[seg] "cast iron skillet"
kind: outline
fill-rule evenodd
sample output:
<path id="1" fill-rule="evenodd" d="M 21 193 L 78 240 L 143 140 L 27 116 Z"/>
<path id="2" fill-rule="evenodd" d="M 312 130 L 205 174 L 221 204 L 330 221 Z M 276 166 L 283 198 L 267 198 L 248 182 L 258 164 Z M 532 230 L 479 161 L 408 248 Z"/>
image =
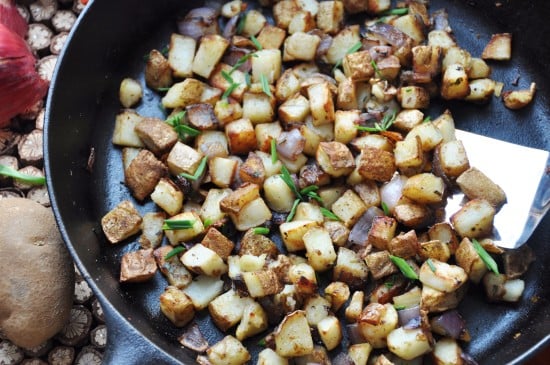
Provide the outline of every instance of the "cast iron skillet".
<path id="1" fill-rule="evenodd" d="M 193 363 L 194 356 L 178 344 L 176 338 L 183 331 L 173 327 L 158 310 L 158 298 L 166 284 L 160 274 L 147 284 L 120 285 L 118 281 L 120 256 L 124 253 L 139 248 L 135 240 L 117 245 L 109 245 L 101 233 L 100 218 L 121 201 L 131 197 L 123 183 L 120 151 L 111 145 L 114 117 L 120 108 L 117 96 L 119 83 L 123 77 L 132 76 L 143 80 L 143 57 L 153 46 L 161 50 L 175 29 L 175 19 L 201 3 L 197 1 L 167 0 L 147 1 L 125 0 L 97 0 L 91 2 L 80 19 L 59 62 L 49 94 L 45 127 L 45 164 L 48 186 L 55 215 L 62 234 L 78 266 L 103 305 L 109 330 L 109 341 L 106 356 L 106 364 Z M 527 87 L 531 81 L 536 81 L 538 88 L 535 102 L 524 110 L 513 112 L 505 109 L 500 101 L 495 99 L 487 106 L 476 106 L 460 102 L 448 104 L 459 128 L 530 146 L 550 150 L 550 89 L 549 47 L 550 22 L 546 17 L 550 12 L 550 3 L 545 0 L 522 2 L 502 1 L 499 7 L 492 1 L 432 1 L 431 10 L 446 7 L 450 14 L 451 23 L 460 45 L 479 56 L 491 34 L 504 31 L 514 33 L 513 61 L 504 63 L 492 63 L 494 79 L 504 81 L 508 90 L 517 78 L 521 87 Z M 521 363 L 550 341 L 550 287 L 544 285 L 544 279 L 550 276 L 550 268 L 544 262 L 550 258 L 550 217 L 546 217 L 529 243 L 536 253 L 537 259 L 525 277 L 527 286 L 521 303 L 515 305 L 487 304 L 478 290 L 461 305 L 460 311 L 465 316 L 473 341 L 464 348 L 481 364 Z M 147 91 L 137 112 L 150 116 L 162 116 L 156 94 Z M 196 318 L 211 345 L 223 337 L 205 313 L 199 313 Z M 88 171 L 87 164 L 91 148 L 95 149 L 95 161 L 92 172 Z M 443 110 L 443 106 L 434 103 L 428 114 L 434 117 Z M 257 336 L 246 343 L 258 353 Z M 139 208 L 142 212 L 153 210 L 152 203 L 147 203 Z"/>

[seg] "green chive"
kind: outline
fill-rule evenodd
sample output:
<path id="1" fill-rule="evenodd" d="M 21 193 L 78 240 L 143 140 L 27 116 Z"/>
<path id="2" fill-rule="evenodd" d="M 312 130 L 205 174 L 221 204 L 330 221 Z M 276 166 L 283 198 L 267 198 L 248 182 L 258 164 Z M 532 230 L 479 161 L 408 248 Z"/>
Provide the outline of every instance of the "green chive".
<path id="1" fill-rule="evenodd" d="M 381 16 L 400 15 L 404 15 L 408 14 L 408 8 L 394 8 L 396 9 L 391 9 L 383 12 L 380 14 Z"/>
<path id="2" fill-rule="evenodd" d="M 169 51 L 169 46 L 167 45 L 163 47 L 160 51 L 161 54 L 166 57 L 168 55 Z"/>
<path id="3" fill-rule="evenodd" d="M 205 228 L 209 227 L 213 223 L 212 219 L 208 218 L 206 218 L 203 223 L 204 228 Z"/>
<path id="4" fill-rule="evenodd" d="M 177 246 L 165 255 L 164 260 L 168 260 L 186 250 L 185 247 L 181 246 Z"/>
<path id="5" fill-rule="evenodd" d="M 249 86 L 250 88 L 251 83 L 251 79 L 250 74 L 246 73 L 245 76 L 245 82 L 248 88 Z"/>
<path id="6" fill-rule="evenodd" d="M 165 122 L 173 127 L 179 125 L 184 118 L 186 113 L 186 111 L 181 111 L 169 117 Z"/>
<path id="7" fill-rule="evenodd" d="M 346 55 L 357 52 L 362 47 L 362 43 L 363 42 L 359 41 L 356 43 L 346 51 Z M 332 70 L 333 72 L 342 65 L 343 61 L 343 58 L 339 60 L 338 61 L 334 66 Z"/>
<path id="8" fill-rule="evenodd" d="M 221 72 L 222 77 L 231 84 L 235 83 L 230 74 L 230 73 L 227 72 L 223 70 Z"/>
<path id="9" fill-rule="evenodd" d="M 270 86 L 267 78 L 264 74 L 260 74 L 260 79 L 262 87 L 263 92 L 270 97 L 272 97 L 273 96 L 271 92 Z"/>
<path id="10" fill-rule="evenodd" d="M 294 217 L 295 216 L 297 207 L 301 200 L 300 199 L 296 199 L 294 202 L 290 212 L 289 211 L 289 215 L 287 217 L 286 222 L 291 222 Z"/>
<path id="11" fill-rule="evenodd" d="M 222 96 L 222 99 L 228 99 L 228 98 L 231 94 L 240 84 L 238 83 L 233 83 L 231 84 L 230 84 L 228 88 L 227 88 Z"/>
<path id="12" fill-rule="evenodd" d="M 389 208 L 385 202 L 381 202 L 381 207 L 383 211 L 385 216 L 389 216 L 390 214 Z"/>
<path id="13" fill-rule="evenodd" d="M 304 195 L 307 195 L 308 193 L 317 191 L 319 188 L 318 186 L 314 185 L 310 185 L 300 190 L 300 193 Z"/>
<path id="14" fill-rule="evenodd" d="M 266 342 L 265 339 L 262 339 L 258 341 L 257 344 L 259 346 L 265 347 L 266 346 Z"/>
<path id="15" fill-rule="evenodd" d="M 237 25 L 236 32 L 237 34 L 241 34 L 243 32 L 247 16 L 247 13 L 243 13 L 241 16 Z"/>
<path id="16" fill-rule="evenodd" d="M 432 272 L 435 272 L 436 271 L 436 267 L 435 266 L 429 257 L 426 261 L 427 265 L 428 265 Z"/>
<path id="17" fill-rule="evenodd" d="M 165 92 L 169 90 L 171 88 L 169 87 L 162 87 L 155 89 L 160 92 Z"/>
<path id="18" fill-rule="evenodd" d="M 260 235 L 264 235 L 269 234 L 270 231 L 269 228 L 265 227 L 255 227 L 253 230 L 254 233 Z"/>
<path id="19" fill-rule="evenodd" d="M 431 121 L 431 117 L 430 116 L 426 116 L 423 120 L 423 123 L 426 123 Z"/>
<path id="20" fill-rule="evenodd" d="M 272 138 L 270 142 L 271 144 L 271 160 L 272 164 L 275 164 L 277 162 L 278 158 L 278 156 L 276 146 L 276 142 L 275 138 Z"/>
<path id="21" fill-rule="evenodd" d="M 241 57 L 233 66 L 229 72 L 229 76 L 230 75 L 244 64 L 249 58 L 254 57 L 259 57 L 254 53 L 248 53 Z"/>
<path id="22" fill-rule="evenodd" d="M 404 259 L 397 256 L 389 255 L 391 256 L 389 256 L 391 260 L 400 270 L 404 276 L 412 280 L 416 280 L 418 279 L 418 275 L 416 273 L 412 268 Z"/>
<path id="23" fill-rule="evenodd" d="M 44 176 L 33 176 L 21 173 L 20 172 L 9 167 L 5 165 L 0 165 L 0 175 L 2 175 L 14 178 L 19 181 L 25 183 L 36 185 L 44 185 L 46 180 Z"/>
<path id="24" fill-rule="evenodd" d="M 326 217 L 331 220 L 340 221 L 340 218 L 333 213 L 333 212 L 326 208 L 322 207 L 320 209 L 322 214 Z"/>
<path id="25" fill-rule="evenodd" d="M 471 241 L 473 245 L 474 248 L 482 260 L 490 270 L 497 274 L 499 274 L 498 266 L 496 262 L 476 239 L 472 239 Z"/>
<path id="26" fill-rule="evenodd" d="M 194 174 L 194 175 L 187 174 L 185 173 L 180 173 L 179 175 L 184 177 L 190 180 L 198 180 L 203 174 L 206 167 L 207 160 L 207 156 L 205 156 L 201 161 Z"/>
<path id="27" fill-rule="evenodd" d="M 310 198 L 315 200 L 322 204 L 323 204 L 323 202 L 320 196 L 314 191 L 311 191 L 306 194 L 309 198 Z"/>
<path id="28" fill-rule="evenodd" d="M 372 66 L 374 70 L 376 75 L 379 77 L 381 77 L 381 74 L 377 64 L 375 60 L 371 60 L 371 66 Z"/>
<path id="29" fill-rule="evenodd" d="M 263 50 L 263 48 L 259 41 L 257 39 L 253 34 L 250 38 L 255 47 L 259 50 Z"/>
<path id="30" fill-rule="evenodd" d="M 302 199 L 302 196 L 298 190 L 286 166 L 284 164 L 281 169 L 281 177 L 287 185 L 294 193 L 296 197 L 300 200 Z"/>
<path id="31" fill-rule="evenodd" d="M 183 134 L 185 134 L 190 136 L 195 137 L 201 134 L 201 131 L 187 125 L 183 125 L 181 124 L 176 127 L 175 127 L 178 133 Z"/>
<path id="32" fill-rule="evenodd" d="M 396 306 L 395 304 L 394 307 L 397 311 L 406 309 L 406 306 L 402 305 Z"/>
<path id="33" fill-rule="evenodd" d="M 165 219 L 162 228 L 164 230 L 170 230 L 187 229 L 192 228 L 195 222 L 194 220 L 183 220 Z"/>

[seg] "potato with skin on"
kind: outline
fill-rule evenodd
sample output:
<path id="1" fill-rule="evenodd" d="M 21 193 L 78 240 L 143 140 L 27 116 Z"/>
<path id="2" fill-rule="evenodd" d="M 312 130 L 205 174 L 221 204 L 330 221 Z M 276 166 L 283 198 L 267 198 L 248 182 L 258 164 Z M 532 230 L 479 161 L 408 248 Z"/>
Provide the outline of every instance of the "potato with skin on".
<path id="1" fill-rule="evenodd" d="M 128 167 L 124 172 L 125 178 L 125 183 L 137 200 L 142 201 L 151 194 L 162 177 L 166 176 L 169 169 L 149 151 L 144 149 L 139 152 L 137 156 L 133 159 Z"/>
<path id="2" fill-rule="evenodd" d="M 533 81 L 528 89 L 519 90 L 511 91 L 506 91 L 502 94 L 502 98 L 504 103 L 507 108 L 514 110 L 520 109 L 526 106 L 532 102 L 536 89 L 536 85 Z"/>
<path id="3" fill-rule="evenodd" d="M 121 260 L 120 275 L 119 281 L 122 283 L 136 283 L 150 280 L 156 274 L 157 266 L 153 254 L 153 249 L 149 248 L 150 249 L 142 249 L 124 254 Z"/>
<path id="4" fill-rule="evenodd" d="M 366 179 L 381 182 L 385 182 L 390 181 L 396 171 L 395 158 L 392 153 L 373 147 L 363 147 L 359 167 L 359 174 Z"/>
<path id="5" fill-rule="evenodd" d="M 445 263 L 432 258 L 430 266 L 428 262 L 424 262 L 420 268 L 418 276 L 421 283 L 432 288 L 446 293 L 450 293 L 455 291 L 465 284 L 468 279 L 468 276 L 462 267 Z"/>
<path id="6" fill-rule="evenodd" d="M 240 165 L 239 172 L 239 176 L 242 182 L 246 183 L 247 182 L 262 185 L 266 178 L 266 172 L 263 163 L 262 159 L 252 152 L 250 152 L 246 160 Z"/>
<path id="7" fill-rule="evenodd" d="M 352 288 L 358 287 L 366 282 L 368 275 L 368 268 L 365 263 L 356 252 L 344 247 L 339 247 L 337 255 L 336 265 L 333 269 L 332 281 L 340 281 L 346 283 Z"/>
<path id="8" fill-rule="evenodd" d="M 445 243 L 438 240 L 429 240 L 431 241 L 421 242 L 420 245 L 419 254 L 421 258 L 425 260 L 430 259 L 434 259 L 442 262 L 446 262 L 450 259 L 451 253 L 448 245 Z"/>
<path id="9" fill-rule="evenodd" d="M 488 268 L 475 249 L 471 241 L 467 238 L 463 238 L 455 253 L 456 264 L 463 268 L 471 281 L 477 284 L 479 283 L 488 270 Z"/>
<path id="10" fill-rule="evenodd" d="M 166 278 L 169 284 L 179 289 L 183 289 L 189 285 L 193 280 L 192 274 L 187 270 L 177 255 L 167 259 L 165 258 L 173 249 L 173 247 L 169 245 L 165 245 L 154 250 L 153 255 L 160 271 Z"/>
<path id="11" fill-rule="evenodd" d="M 149 212 L 144 214 L 142 221 L 141 227 L 142 233 L 139 239 L 140 246 L 145 249 L 150 248 L 156 249 L 161 243 L 164 236 L 162 227 L 167 214 L 163 212 Z"/>
<path id="12" fill-rule="evenodd" d="M 331 304 L 331 308 L 333 312 L 336 312 L 346 303 L 350 296 L 350 290 L 348 285 L 344 282 L 334 281 L 329 284 L 324 290 L 324 294 Z"/>
<path id="13" fill-rule="evenodd" d="M 313 295 L 318 292 L 318 287 L 317 278 L 314 269 L 308 264 L 304 262 L 301 262 L 290 266 L 288 270 L 288 276 L 289 282 L 295 286 L 297 292 L 302 296 L 308 297 Z"/>
<path id="14" fill-rule="evenodd" d="M 276 273 L 272 270 L 257 270 L 259 271 L 247 272 L 242 272 L 242 278 L 245 284 L 247 292 L 253 298 L 258 298 L 276 294 L 280 292 L 283 288 L 277 277 Z"/>
<path id="15" fill-rule="evenodd" d="M 317 271 L 326 271 L 334 265 L 337 257 L 330 235 L 324 228 L 312 228 L 304 234 L 303 239 L 309 264 Z"/>
<path id="16" fill-rule="evenodd" d="M 369 51 L 361 51 L 352 53 L 346 55 L 343 59 L 342 65 L 345 76 L 355 82 L 368 81 L 374 74 L 374 69 L 372 65 L 372 60 Z"/>
<path id="17" fill-rule="evenodd" d="M 469 86 L 469 82 L 467 74 L 464 66 L 460 64 L 453 64 L 448 66 L 443 75 L 441 88 L 440 92 L 443 99 L 447 100 L 458 99 L 462 99 L 469 95 L 470 91 Z"/>
<path id="18" fill-rule="evenodd" d="M 210 249 L 220 256 L 225 262 L 235 247 L 235 244 L 218 230 L 214 227 L 209 227 L 207 232 L 201 242 L 202 245 Z"/>
<path id="19" fill-rule="evenodd" d="M 403 187 L 403 196 L 421 204 L 429 204 L 440 203 L 444 197 L 445 185 L 443 179 L 431 173 L 422 173 L 409 177 Z"/>
<path id="20" fill-rule="evenodd" d="M 286 33 L 284 29 L 268 24 L 266 24 L 259 33 L 257 37 L 258 42 L 261 44 L 263 49 L 280 49 L 286 37 Z"/>
<path id="21" fill-rule="evenodd" d="M 467 202 L 459 211 L 452 215 L 450 219 L 453 226 L 458 235 L 462 237 L 475 238 L 488 236 L 492 232 L 493 226 L 493 222 L 496 211 L 494 207 L 489 202 L 484 199 L 474 199 Z"/>
<path id="22" fill-rule="evenodd" d="M 162 53 L 155 49 L 153 49 L 149 53 L 145 69 L 145 80 L 146 84 L 149 88 L 157 90 L 163 88 L 169 87 L 173 84 L 172 72 L 173 72 L 169 62 Z"/>
<path id="23" fill-rule="evenodd" d="M 335 115 L 334 105 L 331 91 L 327 83 L 318 83 L 310 86 L 307 89 L 308 98 L 310 102 L 310 108 L 314 126 L 318 126 L 331 123 L 334 121 Z"/>
<path id="24" fill-rule="evenodd" d="M 363 310 L 357 320 L 358 327 L 360 332 L 367 341 L 375 348 L 382 348 L 387 346 L 386 337 L 398 326 L 398 316 L 396 311 L 392 304 L 387 304 L 383 305 L 378 303 L 369 303 Z"/>
<path id="25" fill-rule="evenodd" d="M 442 312 L 447 310 L 456 308 L 463 298 L 467 290 L 468 285 L 463 285 L 453 292 L 447 293 L 433 288 L 427 285 L 423 285 L 421 293 L 421 309 L 425 310 L 431 313 Z"/>
<path id="26" fill-rule="evenodd" d="M 511 60 L 511 55 L 512 33 L 501 33 L 499 34 L 493 34 L 490 40 L 483 50 L 481 58 L 485 60 Z"/>
<path id="27" fill-rule="evenodd" d="M 301 356 L 309 354 L 313 351 L 313 342 L 310 329 L 304 311 L 299 310 L 286 315 L 274 334 L 275 342 L 275 350 L 280 356 L 287 357 L 292 357 Z"/>
<path id="28" fill-rule="evenodd" d="M 256 137 L 258 150 L 270 154 L 269 157 L 271 160 L 271 141 L 272 139 L 276 140 L 283 131 L 280 123 L 277 121 L 270 123 L 261 123 L 254 126 Z M 281 112 L 282 104 L 279 108 L 279 118 L 284 121 L 281 117 Z M 268 175 L 271 176 L 272 174 Z"/>
<path id="29" fill-rule="evenodd" d="M 120 84 L 119 93 L 119 99 L 123 107 L 129 108 L 137 104 L 141 99 L 143 95 L 143 91 L 139 82 L 131 78 L 124 78 Z"/>
<path id="30" fill-rule="evenodd" d="M 419 86 L 403 86 L 398 89 L 397 94 L 397 99 L 400 103 L 401 107 L 405 109 L 425 109 L 429 107 L 430 99 L 429 94 L 425 87 Z"/>
<path id="31" fill-rule="evenodd" d="M 326 33 L 331 34 L 336 34 L 340 29 L 343 23 L 344 15 L 344 4 L 340 1 L 320 1 L 319 4 L 319 9 L 316 17 L 317 23 L 317 27 Z"/>
<path id="32" fill-rule="evenodd" d="M 347 146 L 340 142 L 334 141 L 332 142 L 320 142 L 317 149 L 316 156 L 316 160 L 319 165 L 325 172 L 334 177 L 338 177 L 349 174 L 355 167 L 355 162 L 353 156 Z"/>
<path id="33" fill-rule="evenodd" d="M 157 118 L 151 118 L 145 117 L 135 127 L 135 132 L 143 142 L 147 148 L 157 156 L 160 156 L 168 152 L 178 140 L 178 135 L 172 127 L 162 120 Z"/>
<path id="34" fill-rule="evenodd" d="M 393 209 L 393 216 L 399 223 L 409 228 L 417 229 L 425 227 L 433 221 L 434 217 L 434 213 L 427 205 L 416 203 L 411 200 L 403 198 Z"/>
<path id="35" fill-rule="evenodd" d="M 402 110 L 397 114 L 392 126 L 400 130 L 407 132 L 414 128 L 416 126 L 422 123 L 424 117 L 424 113 L 417 109 L 406 109 Z"/>
<path id="36" fill-rule="evenodd" d="M 242 118 L 229 123 L 225 127 L 225 132 L 229 143 L 229 147 L 232 154 L 242 155 L 257 149 L 257 143 L 256 136 L 252 122 L 247 118 Z"/>
<path id="37" fill-rule="evenodd" d="M 173 84 L 161 100 L 163 107 L 172 109 L 175 108 L 183 108 L 188 105 L 200 102 L 206 84 L 198 80 L 189 77 L 183 81 Z"/>
<path id="38" fill-rule="evenodd" d="M 195 312 L 193 304 L 191 300 L 184 292 L 173 286 L 168 286 L 160 296 L 159 300 L 160 304 L 160 308 L 163 314 L 177 327 L 183 327 L 194 318 Z"/>
<path id="39" fill-rule="evenodd" d="M 239 365 L 247 363 L 250 360 L 251 356 L 246 348 L 239 340 L 229 334 L 220 341 L 213 345 L 206 351 L 208 359 L 212 365 Z"/>
<path id="40" fill-rule="evenodd" d="M 367 210 L 367 207 L 361 198 L 352 190 L 348 189 L 333 203 L 331 208 L 333 212 L 347 227 L 351 229 L 351 228 Z"/>
<path id="41" fill-rule="evenodd" d="M 359 105 L 358 100 L 356 83 L 351 80 L 350 78 L 346 78 L 338 83 L 338 89 L 336 105 L 338 111 L 345 110 L 350 110 L 359 109 Z"/>
<path id="42" fill-rule="evenodd" d="M 398 272 L 398 270 L 391 260 L 389 252 L 386 249 L 381 251 L 375 252 L 369 254 L 365 256 L 365 262 L 373 278 L 377 280 L 390 275 Z"/>
<path id="43" fill-rule="evenodd" d="M 437 46 L 424 45 L 414 46 L 412 50 L 413 59 L 413 71 L 417 73 L 426 73 L 433 77 L 441 72 L 441 65 L 442 49 Z"/>
<path id="44" fill-rule="evenodd" d="M 141 228 L 142 218 L 141 216 L 131 201 L 125 200 L 120 203 L 105 215 L 101 220 L 102 229 L 107 238 L 110 243 L 114 244 L 118 243 L 139 232 Z"/>
<path id="45" fill-rule="evenodd" d="M 414 230 L 411 230 L 405 233 L 401 233 L 391 239 L 387 246 L 388 251 L 394 256 L 398 256 L 405 259 L 413 258 L 418 252 L 419 246 L 418 238 Z"/>

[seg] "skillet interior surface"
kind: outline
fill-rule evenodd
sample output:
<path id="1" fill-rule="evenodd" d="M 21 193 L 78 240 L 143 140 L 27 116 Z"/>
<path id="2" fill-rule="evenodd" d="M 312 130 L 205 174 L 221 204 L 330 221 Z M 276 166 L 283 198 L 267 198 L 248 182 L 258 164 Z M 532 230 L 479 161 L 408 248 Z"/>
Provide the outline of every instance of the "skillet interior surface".
<path id="1" fill-rule="evenodd" d="M 151 282 L 133 285 L 120 285 L 118 281 L 120 257 L 126 252 L 135 250 L 140 246 L 135 239 L 116 245 L 110 245 L 103 236 L 100 224 L 101 217 L 124 199 L 133 199 L 124 185 L 120 149 L 114 148 L 111 143 L 115 115 L 119 112 L 118 89 L 121 79 L 130 75 L 143 83 L 144 55 L 152 48 L 162 49 L 174 30 L 177 17 L 202 3 L 182 0 L 142 1 L 120 0 L 114 2 L 97 0 L 91 2 L 73 33 L 59 63 L 49 95 L 45 131 L 45 154 L 48 185 L 54 210 L 63 236 L 80 269 L 95 290 L 107 311 L 109 322 L 110 345 L 106 359 L 115 361 L 124 356 L 124 363 L 163 362 L 193 362 L 194 357 L 177 343 L 176 339 L 181 333 L 159 312 L 158 299 L 166 284 L 159 272 Z M 496 97 L 489 105 L 480 106 L 457 102 L 431 105 L 428 114 L 435 118 L 446 106 L 450 109 L 459 128 L 533 147 L 550 150 L 550 93 L 549 40 L 542 38 L 550 33 L 550 23 L 542 16 L 550 13 L 550 5 L 544 0 L 526 2 L 503 2 L 498 8 L 493 1 L 432 1 L 430 9 L 447 8 L 451 24 L 459 44 L 478 57 L 493 32 L 512 32 L 514 37 L 512 62 L 491 63 L 493 70 L 492 78 L 504 82 L 508 90 L 516 78 L 521 88 L 527 88 L 532 80 L 537 82 L 538 91 L 533 104 L 520 111 L 508 111 Z M 550 287 L 544 285 L 544 278 L 550 276 L 550 267 L 544 262 L 550 258 L 550 217 L 546 216 L 529 243 L 536 253 L 537 259 L 525 277 L 526 287 L 522 300 L 517 305 L 487 304 L 478 288 L 470 289 L 471 294 L 458 308 L 465 318 L 473 341 L 463 347 L 481 364 L 500 364 L 523 361 L 547 341 L 550 325 Z M 136 109 L 141 115 L 164 117 L 158 106 L 159 96 L 145 88 L 143 100 Z M 223 337 L 205 313 L 199 313 L 196 319 L 211 345 Z M 91 147 L 95 152 L 95 162 L 91 171 L 86 168 Z M 137 205 L 141 213 L 154 210 L 153 203 Z M 257 352 L 258 336 L 245 343 Z"/>

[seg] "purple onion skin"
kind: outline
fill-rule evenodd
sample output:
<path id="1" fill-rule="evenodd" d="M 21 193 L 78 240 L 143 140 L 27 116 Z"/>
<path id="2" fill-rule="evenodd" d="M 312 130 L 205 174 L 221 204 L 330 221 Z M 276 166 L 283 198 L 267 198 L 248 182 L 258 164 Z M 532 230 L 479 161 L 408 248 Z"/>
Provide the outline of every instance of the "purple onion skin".
<path id="1" fill-rule="evenodd" d="M 456 339 L 459 339 L 461 335 L 465 329 L 465 321 L 456 310 L 450 310 L 439 315 L 433 318 L 431 321 L 432 330 L 436 333 Z"/>
<path id="2" fill-rule="evenodd" d="M 398 311 L 399 325 L 407 328 L 408 329 L 412 329 L 419 328 L 421 323 L 420 308 L 418 305 L 413 307 L 404 309 Z"/>

